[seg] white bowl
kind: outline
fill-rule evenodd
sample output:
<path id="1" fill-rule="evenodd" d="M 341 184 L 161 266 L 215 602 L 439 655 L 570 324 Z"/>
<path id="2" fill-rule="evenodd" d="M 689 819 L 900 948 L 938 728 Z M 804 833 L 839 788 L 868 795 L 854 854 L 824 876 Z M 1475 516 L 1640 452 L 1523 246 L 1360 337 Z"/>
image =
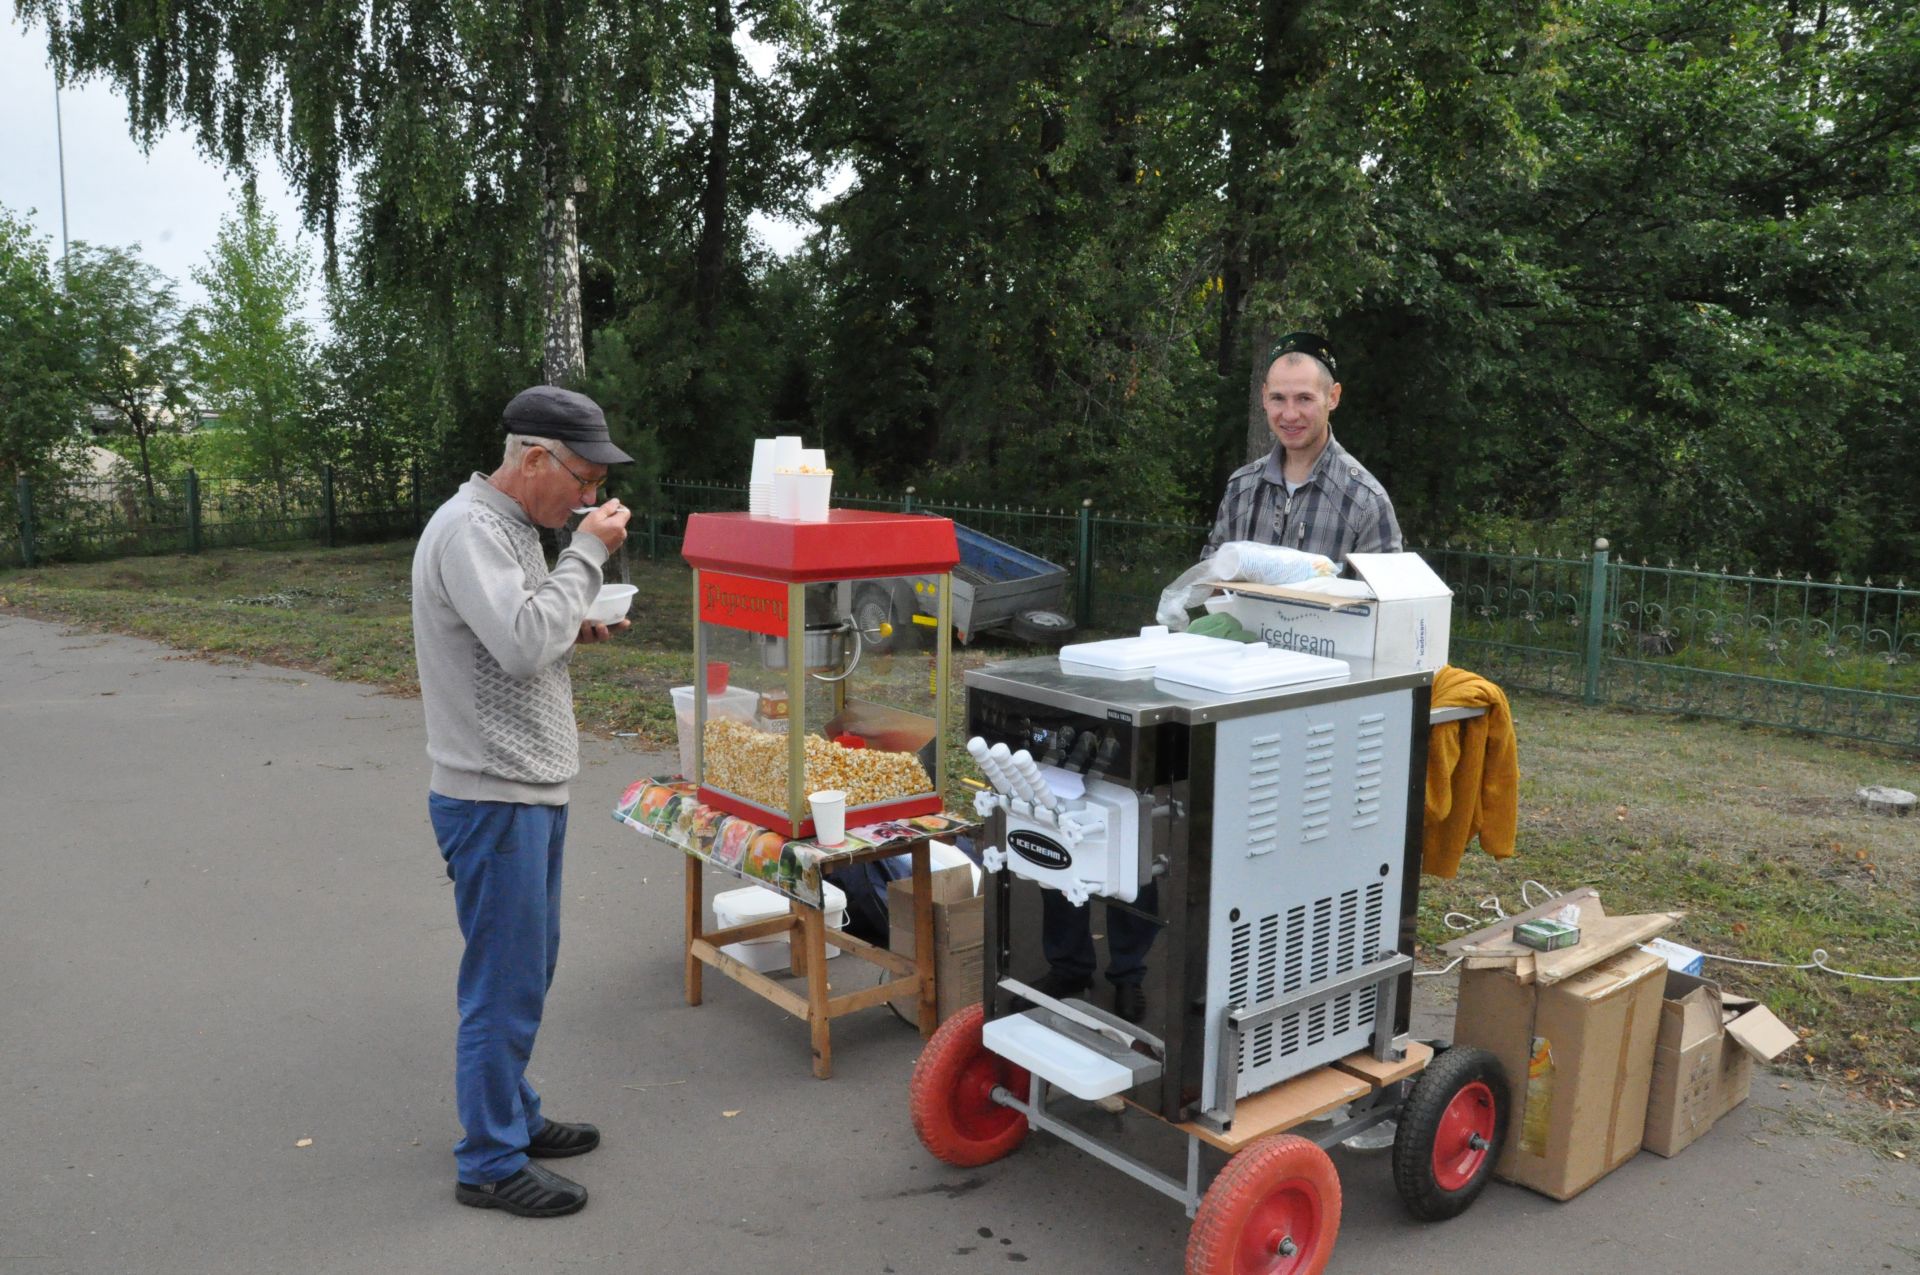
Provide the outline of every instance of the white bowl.
<path id="1" fill-rule="evenodd" d="M 626 618 L 638 587 L 628 584 L 609 584 L 602 586 L 587 612 L 587 619 L 604 624 L 614 624 Z"/>

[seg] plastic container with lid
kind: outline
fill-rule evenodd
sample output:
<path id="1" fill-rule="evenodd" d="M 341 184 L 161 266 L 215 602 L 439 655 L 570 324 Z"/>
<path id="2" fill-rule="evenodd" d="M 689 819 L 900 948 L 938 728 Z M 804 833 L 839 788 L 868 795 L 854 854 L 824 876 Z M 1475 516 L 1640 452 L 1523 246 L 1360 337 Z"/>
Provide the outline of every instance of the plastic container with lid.
<path id="1" fill-rule="evenodd" d="M 1228 650 L 1191 655 L 1159 664 L 1154 675 L 1155 684 L 1177 691 L 1233 695 L 1260 692 L 1303 683 L 1347 679 L 1351 670 L 1346 661 L 1254 644 L 1227 642 Z"/>
<path id="2" fill-rule="evenodd" d="M 1073 674 L 1114 679 L 1135 679 L 1153 676 L 1157 667 L 1169 661 L 1238 649 L 1243 645 L 1230 640 L 1189 633 L 1173 633 L 1165 626 L 1144 626 L 1137 637 L 1073 644 L 1061 647 L 1058 653 L 1062 670 Z"/>
<path id="3" fill-rule="evenodd" d="M 789 912 L 789 900 L 784 896 L 757 884 L 716 894 L 712 899 L 716 928 L 730 928 L 776 917 Z M 757 971 L 766 972 L 787 968 L 790 960 L 790 943 L 784 935 L 722 945 L 721 951 Z M 846 894 L 830 882 L 822 881 L 823 909 L 828 929 L 843 930 L 847 920 Z M 825 953 L 829 959 L 839 955 L 840 949 L 828 942 Z"/>

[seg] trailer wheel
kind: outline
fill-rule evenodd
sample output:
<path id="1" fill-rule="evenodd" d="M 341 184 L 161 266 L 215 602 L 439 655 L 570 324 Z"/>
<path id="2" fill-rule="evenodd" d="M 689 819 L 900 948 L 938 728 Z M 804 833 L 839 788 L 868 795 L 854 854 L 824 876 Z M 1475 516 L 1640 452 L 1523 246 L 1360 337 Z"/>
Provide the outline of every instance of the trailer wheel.
<path id="1" fill-rule="evenodd" d="M 1232 1158 L 1203 1197 L 1190 1234 L 1186 1260 L 1186 1275 L 1317 1275 L 1325 1269 L 1333 1252 L 1340 1224 L 1342 1197 L 1337 1173 L 1327 1153 L 1311 1141 L 1291 1134 L 1262 1139 Z"/>
<path id="2" fill-rule="evenodd" d="M 1000 1085 L 1025 1101 L 1029 1091 L 1028 1072 L 985 1048 L 982 1039 L 984 1008 L 977 1004 L 956 1012 L 935 1032 L 915 1065 L 910 1088 L 911 1116 L 916 1133 L 927 1150 L 942 1162 L 966 1168 L 986 1164 L 1010 1155 L 1025 1140 L 1029 1125 L 1024 1114 L 993 1101 L 992 1090 Z"/>
<path id="3" fill-rule="evenodd" d="M 1019 613 L 1010 621 L 1009 630 L 1019 640 L 1038 645 L 1057 645 L 1075 630 L 1076 624 L 1071 618 L 1059 612 L 1046 609 L 1035 609 Z"/>
<path id="4" fill-rule="evenodd" d="M 1484 1188 L 1500 1155 L 1508 1129 L 1510 1105 L 1508 1080 L 1498 1058 L 1484 1050 L 1455 1047 L 1437 1056 L 1417 1080 L 1399 1116 L 1393 1155 L 1394 1185 L 1412 1216 L 1424 1221 L 1446 1220 L 1464 1211 Z"/>

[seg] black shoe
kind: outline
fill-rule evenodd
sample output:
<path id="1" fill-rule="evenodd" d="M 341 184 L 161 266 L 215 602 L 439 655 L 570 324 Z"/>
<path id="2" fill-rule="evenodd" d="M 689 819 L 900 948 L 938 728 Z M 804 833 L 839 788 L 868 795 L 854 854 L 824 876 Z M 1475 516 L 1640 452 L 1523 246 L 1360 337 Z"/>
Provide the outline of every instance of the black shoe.
<path id="1" fill-rule="evenodd" d="M 456 1182 L 456 1202 L 473 1207 L 502 1209 L 518 1216 L 539 1218 L 565 1216 L 579 1211 L 587 1202 L 588 1194 L 585 1187 L 530 1162 L 513 1175 L 493 1183 L 479 1184 Z"/>
<path id="2" fill-rule="evenodd" d="M 593 1124 L 559 1122 L 548 1119 L 531 1139 L 526 1149 L 527 1155 L 538 1158 L 562 1158 L 584 1154 L 593 1150 L 601 1143 L 600 1131 Z"/>
<path id="3" fill-rule="evenodd" d="M 1037 992 L 1057 1000 L 1063 1000 L 1080 996 L 1090 989 L 1091 980 L 1055 969 L 1049 969 L 1046 973 L 1033 981 L 1030 986 Z M 1023 998 L 1015 997 L 1012 1008 L 1017 1012 L 1032 1008 L 1032 1004 Z"/>
<path id="4" fill-rule="evenodd" d="M 1147 1000 L 1143 986 L 1136 984 L 1116 984 L 1114 990 L 1114 1011 L 1117 1016 L 1132 1024 L 1139 1024 L 1146 1014 Z"/>

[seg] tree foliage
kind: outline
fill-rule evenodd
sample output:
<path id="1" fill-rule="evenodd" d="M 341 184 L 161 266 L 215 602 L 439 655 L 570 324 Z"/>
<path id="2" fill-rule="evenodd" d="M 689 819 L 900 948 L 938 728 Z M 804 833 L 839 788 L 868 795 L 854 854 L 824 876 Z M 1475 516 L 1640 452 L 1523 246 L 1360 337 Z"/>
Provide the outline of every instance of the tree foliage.
<path id="1" fill-rule="evenodd" d="M 52 477 L 72 467 L 81 441 L 86 408 L 85 383 L 70 310 L 64 304 L 46 244 L 8 210 L 0 206 L 0 500 L 11 501 L 15 479 Z"/>
<path id="2" fill-rule="evenodd" d="M 1117 513 L 1204 520 L 1226 470 L 1267 444 L 1249 389 L 1274 334 L 1304 326 L 1332 336 L 1347 384 L 1335 431 L 1390 488 L 1412 540 L 1519 534 L 1575 551 L 1600 534 L 1638 555 L 1855 573 L 1911 571 L 1920 554 L 1916 366 L 1916 158 L 1920 158 L 1920 8 L 1799 0 L 1269 0 L 1253 5 L 1210 0 L 727 0 L 357 3 L 259 10 L 234 0 L 15 0 L 46 23 L 64 72 L 107 76 L 127 93 L 137 135 L 181 124 L 236 167 L 269 148 L 296 178 L 331 257 L 327 446 L 390 472 L 404 451 L 478 464 L 496 444 L 499 405 L 530 378 L 571 379 L 604 400 L 643 475 L 739 480 L 751 437 L 793 427 L 830 446 L 846 483 L 1024 503 L 1095 502 Z M 754 239 L 758 216 L 810 219 L 805 249 L 776 259 Z"/>

